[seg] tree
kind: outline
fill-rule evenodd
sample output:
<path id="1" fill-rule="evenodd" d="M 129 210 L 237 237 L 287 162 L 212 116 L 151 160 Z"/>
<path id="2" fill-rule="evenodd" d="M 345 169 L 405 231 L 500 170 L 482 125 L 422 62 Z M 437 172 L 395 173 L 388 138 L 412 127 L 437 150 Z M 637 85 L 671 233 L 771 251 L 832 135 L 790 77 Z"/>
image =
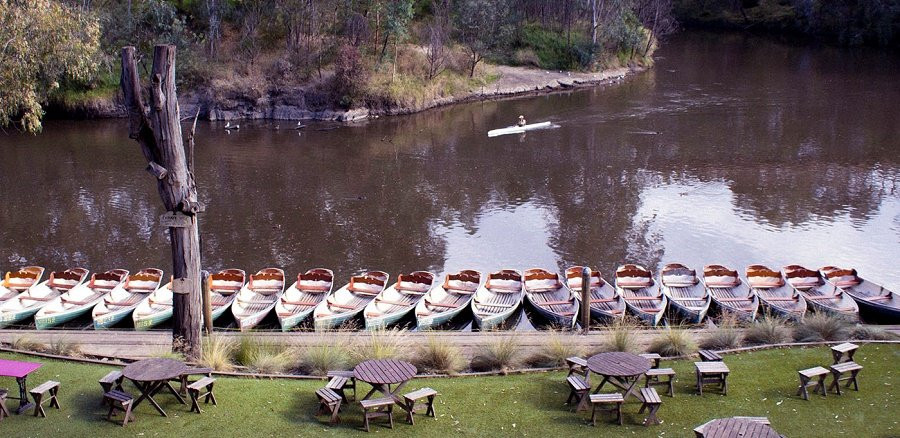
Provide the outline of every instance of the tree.
<path id="1" fill-rule="evenodd" d="M 447 55 L 447 49 L 446 44 L 449 39 L 450 26 L 449 19 L 450 0 L 435 0 L 432 5 L 433 9 L 433 20 L 426 26 L 422 40 L 427 41 L 426 51 L 428 66 L 428 79 L 431 80 L 443 71 L 446 67 Z"/>
<path id="2" fill-rule="evenodd" d="M 671 0 L 639 0 L 637 7 L 637 16 L 641 23 L 649 32 L 644 50 L 643 51 L 643 56 L 647 55 L 654 41 L 672 33 L 676 30 L 676 22 L 673 13 L 673 6 Z"/>
<path id="3" fill-rule="evenodd" d="M 79 82 L 89 80 L 96 69 L 98 62 L 100 28 L 96 19 L 76 9 L 51 0 L 0 0 L 0 85 L 0 128 L 14 124 L 24 131 L 35 133 L 41 131 L 42 108 L 51 92 L 59 87 L 59 82 L 65 80 Z"/>
<path id="4" fill-rule="evenodd" d="M 470 77 L 473 77 L 477 64 L 482 61 L 485 55 L 506 45 L 511 31 L 511 9 L 507 0 L 462 0 L 457 3 L 456 20 L 459 40 L 466 47 L 470 57 Z"/>
<path id="5" fill-rule="evenodd" d="M 393 0 L 389 2 L 385 11 L 384 38 L 379 62 L 383 61 L 388 41 L 393 37 L 395 57 L 394 67 L 396 70 L 396 55 L 399 42 L 403 40 L 407 37 L 409 23 L 413 15 L 413 0 Z"/>

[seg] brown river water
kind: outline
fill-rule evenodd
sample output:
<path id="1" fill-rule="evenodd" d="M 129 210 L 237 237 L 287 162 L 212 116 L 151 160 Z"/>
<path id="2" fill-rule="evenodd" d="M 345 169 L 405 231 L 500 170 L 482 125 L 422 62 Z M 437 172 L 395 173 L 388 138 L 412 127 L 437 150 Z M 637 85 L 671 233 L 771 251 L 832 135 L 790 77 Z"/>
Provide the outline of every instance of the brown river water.
<path id="1" fill-rule="evenodd" d="M 794 262 L 814 268 L 827 264 L 855 266 L 863 276 L 900 292 L 900 57 L 884 52 L 796 46 L 765 39 L 724 34 L 685 33 L 664 44 L 655 68 L 617 85 L 521 99 L 452 106 L 411 116 L 393 117 L 346 125 L 311 123 L 302 131 L 290 130 L 291 122 L 245 121 L 238 132 L 226 133 L 221 124 L 201 123 L 197 130 L 197 179 L 207 210 L 201 217 L 203 267 L 212 270 L 235 266 L 253 272 L 267 266 L 283 267 L 290 278 L 312 266 L 333 268 L 340 284 L 358 270 L 378 269 L 396 273 L 422 269 L 441 273 L 467 268 L 488 271 L 506 267 L 563 269 L 571 264 L 591 264 L 610 276 L 626 260 L 658 269 L 666 262 L 681 262 L 698 269 L 709 263 L 725 264 L 742 271 L 747 264 L 762 263 L 776 268 Z M 168 232 L 157 224 L 162 206 L 137 144 L 128 139 L 125 121 L 47 121 L 42 135 L 0 134 L 0 271 L 35 263 L 54 269 L 78 265 L 96 271 L 154 266 L 171 271 Z M 520 113 L 532 122 L 550 120 L 561 127 L 487 139 L 486 131 L 512 124 Z"/>

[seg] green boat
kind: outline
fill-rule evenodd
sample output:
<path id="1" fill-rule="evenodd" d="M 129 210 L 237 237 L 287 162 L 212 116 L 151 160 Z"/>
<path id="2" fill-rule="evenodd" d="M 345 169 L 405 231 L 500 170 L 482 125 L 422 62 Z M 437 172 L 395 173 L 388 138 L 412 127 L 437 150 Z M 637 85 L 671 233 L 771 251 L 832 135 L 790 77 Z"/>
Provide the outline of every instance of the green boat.
<path id="1" fill-rule="evenodd" d="M 366 330 L 384 329 L 400 320 L 414 310 L 419 301 L 431 290 L 434 285 L 436 277 L 433 273 L 425 271 L 416 271 L 409 274 L 400 274 L 396 283 L 387 288 L 367 304 L 363 313 Z"/>
<path id="2" fill-rule="evenodd" d="M 135 330 L 140 331 L 148 330 L 170 319 L 173 313 L 173 302 L 172 281 L 164 286 L 157 289 L 148 295 L 138 303 L 132 314 Z"/>
<path id="3" fill-rule="evenodd" d="M 244 285 L 246 274 L 244 270 L 231 268 L 223 270 L 211 275 L 208 279 L 208 287 L 210 291 L 211 304 L 212 310 L 211 315 L 213 322 L 231 308 L 231 304 Z"/>
<path id="4" fill-rule="evenodd" d="M 373 300 L 377 295 L 385 289 L 389 276 L 386 272 L 379 271 L 368 271 L 361 275 L 351 277 L 350 282 L 330 295 L 316 306 L 313 312 L 315 331 L 325 331 L 338 328 L 348 321 L 359 315 L 367 304 Z"/>
<path id="5" fill-rule="evenodd" d="M 73 320 L 90 312 L 93 307 L 116 287 L 122 283 L 129 273 L 126 269 L 115 269 L 100 274 L 94 273 L 88 283 L 83 283 L 60 295 L 38 311 L 35 315 L 35 323 L 37 330 L 47 329 Z"/>
<path id="6" fill-rule="evenodd" d="M 444 324 L 457 316 L 469 305 L 480 285 L 481 273 L 474 270 L 462 270 L 455 274 L 449 274 L 445 276 L 445 281 L 441 286 L 431 289 L 417 305 L 416 310 L 417 328 L 422 331 Z"/>
<path id="7" fill-rule="evenodd" d="M 315 307 L 331 293 L 333 286 L 333 271 L 323 268 L 314 268 L 298 275 L 298 279 L 289 287 L 276 305 L 275 309 L 282 331 L 288 331 L 298 325 L 311 315 Z"/>
<path id="8" fill-rule="evenodd" d="M 89 270 L 81 268 L 74 268 L 64 271 L 52 272 L 48 280 L 33 286 L 13 298 L 6 301 L 0 306 L 0 328 L 24 321 L 36 314 L 40 310 L 60 295 L 83 283 L 87 277 Z"/>
<path id="9" fill-rule="evenodd" d="M 93 309 L 92 314 L 95 329 L 98 330 L 110 328 L 129 316 L 141 301 L 149 294 L 159 288 L 163 275 L 163 271 L 156 268 L 148 268 L 140 271 L 136 274 L 129 276 L 127 280 L 115 288 L 101 300 L 97 304 Z"/>

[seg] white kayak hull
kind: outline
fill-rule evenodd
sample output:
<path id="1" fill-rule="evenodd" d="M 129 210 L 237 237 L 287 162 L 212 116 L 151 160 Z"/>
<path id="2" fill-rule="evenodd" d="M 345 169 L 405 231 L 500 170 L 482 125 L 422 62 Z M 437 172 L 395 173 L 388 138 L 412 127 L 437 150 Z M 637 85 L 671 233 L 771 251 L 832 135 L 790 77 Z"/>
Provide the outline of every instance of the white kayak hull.
<path id="1" fill-rule="evenodd" d="M 552 126 L 552 122 L 539 122 L 541 123 L 529 124 L 521 126 L 511 126 L 509 127 L 496 129 L 488 131 L 488 137 L 492 137 L 509 134 L 523 133 L 524 132 L 537 129 L 544 129 L 548 128 Z"/>

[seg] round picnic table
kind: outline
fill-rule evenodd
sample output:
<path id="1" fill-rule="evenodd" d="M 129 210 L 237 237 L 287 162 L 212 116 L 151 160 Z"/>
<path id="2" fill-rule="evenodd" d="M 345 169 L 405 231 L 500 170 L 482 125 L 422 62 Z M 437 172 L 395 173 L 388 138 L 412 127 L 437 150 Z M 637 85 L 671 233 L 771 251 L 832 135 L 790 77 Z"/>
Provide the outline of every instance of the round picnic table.
<path id="1" fill-rule="evenodd" d="M 633 395 L 640 400 L 639 396 L 633 391 L 640 377 L 646 373 L 651 367 L 651 361 L 644 357 L 634 354 L 622 352 L 608 352 L 595 355 L 587 360 L 589 372 L 604 376 L 594 393 L 598 393 L 607 382 L 620 389 L 624 390 L 623 398 L 627 399 L 629 395 Z"/>
<path id="2" fill-rule="evenodd" d="M 768 425 L 746 419 L 736 418 L 724 418 L 714 420 L 704 426 L 702 433 L 704 438 L 778 438 L 781 436 L 777 432 Z"/>
<path id="3" fill-rule="evenodd" d="M 132 381 L 141 393 L 132 405 L 135 409 L 144 399 L 152 404 L 161 415 L 168 416 L 165 412 L 153 398 L 161 389 L 166 388 L 172 393 L 181 404 L 185 404 L 184 400 L 169 382 L 173 379 L 180 378 L 187 369 L 187 365 L 179 360 L 161 358 L 155 358 L 137 361 L 126 366 L 122 371 L 122 375 Z"/>
<path id="4" fill-rule="evenodd" d="M 362 362 L 354 368 L 354 375 L 356 379 L 372 385 L 373 389 L 363 397 L 363 401 L 369 398 L 377 391 L 398 401 L 398 399 L 395 394 L 399 392 L 405 384 L 409 381 L 416 375 L 417 371 L 416 367 L 410 363 L 404 361 L 393 359 L 377 359 Z M 390 386 L 395 384 L 397 385 L 392 391 Z"/>

